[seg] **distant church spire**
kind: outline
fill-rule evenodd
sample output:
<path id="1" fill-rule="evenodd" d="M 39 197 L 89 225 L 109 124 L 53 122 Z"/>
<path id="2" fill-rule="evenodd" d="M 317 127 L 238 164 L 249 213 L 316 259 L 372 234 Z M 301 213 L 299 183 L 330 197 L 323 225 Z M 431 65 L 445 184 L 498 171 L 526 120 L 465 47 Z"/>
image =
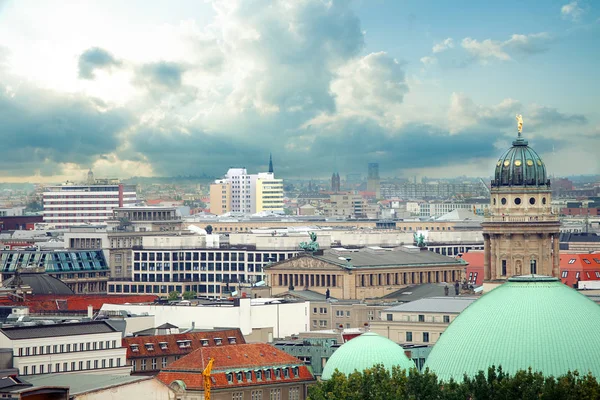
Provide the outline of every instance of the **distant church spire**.
<path id="1" fill-rule="evenodd" d="M 272 153 L 270 153 L 269 164 L 268 172 L 271 173 L 273 173 L 274 172 L 272 158 Z"/>

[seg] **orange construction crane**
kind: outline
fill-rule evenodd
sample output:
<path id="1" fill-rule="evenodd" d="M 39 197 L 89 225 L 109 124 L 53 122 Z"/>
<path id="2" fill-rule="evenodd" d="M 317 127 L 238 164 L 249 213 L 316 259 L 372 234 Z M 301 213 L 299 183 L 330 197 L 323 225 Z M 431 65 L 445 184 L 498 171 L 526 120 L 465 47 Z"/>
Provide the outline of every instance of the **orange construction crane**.
<path id="1" fill-rule="evenodd" d="M 208 364 L 202 373 L 204 382 L 204 387 L 205 397 L 204 395 L 205 400 L 210 400 L 211 396 L 211 373 L 214 361 L 214 359 L 213 358 L 209 358 Z"/>

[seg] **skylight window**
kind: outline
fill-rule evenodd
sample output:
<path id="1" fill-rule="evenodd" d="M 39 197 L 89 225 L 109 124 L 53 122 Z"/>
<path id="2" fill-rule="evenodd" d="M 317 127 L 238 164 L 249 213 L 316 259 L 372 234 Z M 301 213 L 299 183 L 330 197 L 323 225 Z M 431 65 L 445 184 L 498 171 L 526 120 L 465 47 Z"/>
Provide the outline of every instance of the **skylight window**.
<path id="1" fill-rule="evenodd" d="M 573 259 L 570 259 L 568 263 L 570 264 L 574 264 L 576 260 L 577 259 L 571 258 Z"/>

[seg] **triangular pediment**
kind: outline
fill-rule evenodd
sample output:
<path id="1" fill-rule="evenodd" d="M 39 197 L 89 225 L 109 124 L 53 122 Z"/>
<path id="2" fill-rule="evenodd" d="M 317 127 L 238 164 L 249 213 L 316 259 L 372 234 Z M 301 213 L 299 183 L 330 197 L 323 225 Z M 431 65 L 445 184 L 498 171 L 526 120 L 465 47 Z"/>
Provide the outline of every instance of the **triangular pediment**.
<path id="1" fill-rule="evenodd" d="M 270 272 L 275 271 L 305 270 L 324 271 L 336 271 L 345 270 L 344 267 L 322 260 L 312 256 L 299 256 L 276 263 L 265 269 Z"/>

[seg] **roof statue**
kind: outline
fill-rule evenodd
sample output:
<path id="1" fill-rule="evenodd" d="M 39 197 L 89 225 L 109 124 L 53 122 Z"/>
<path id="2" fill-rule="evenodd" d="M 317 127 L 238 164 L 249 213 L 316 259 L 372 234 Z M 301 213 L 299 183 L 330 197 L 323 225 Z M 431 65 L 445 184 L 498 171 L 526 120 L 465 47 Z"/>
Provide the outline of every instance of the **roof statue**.
<path id="1" fill-rule="evenodd" d="M 317 237 L 316 233 L 312 232 L 309 232 L 309 236 L 311 240 L 311 242 L 301 242 L 299 245 L 300 249 L 302 249 L 305 251 L 315 252 L 319 249 L 319 245 L 317 241 Z"/>
<path id="2" fill-rule="evenodd" d="M 518 135 L 520 138 L 522 131 L 523 123 L 523 119 L 521 114 L 517 114 L 516 117 L 516 118 L 518 125 Z"/>
<path id="3" fill-rule="evenodd" d="M 421 233 L 414 233 L 414 240 L 417 247 L 421 248 L 426 247 L 426 240 L 425 236 Z"/>

